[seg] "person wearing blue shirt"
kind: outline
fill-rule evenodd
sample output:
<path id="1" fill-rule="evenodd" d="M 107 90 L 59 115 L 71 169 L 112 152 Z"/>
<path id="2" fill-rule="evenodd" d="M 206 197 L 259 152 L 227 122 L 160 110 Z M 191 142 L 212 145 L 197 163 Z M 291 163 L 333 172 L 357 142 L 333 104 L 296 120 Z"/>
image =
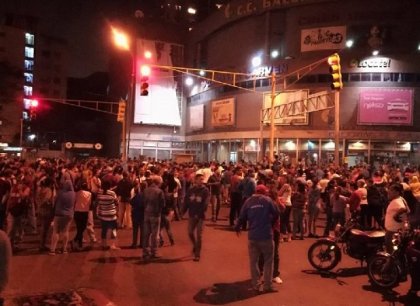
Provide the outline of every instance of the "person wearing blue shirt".
<path id="1" fill-rule="evenodd" d="M 242 208 L 235 229 L 239 237 L 241 229 L 247 221 L 249 225 L 248 238 L 248 248 L 252 287 L 258 293 L 260 293 L 260 285 L 259 281 L 260 273 L 258 262 L 261 254 L 264 259 L 263 277 L 264 281 L 264 287 L 262 293 L 274 292 L 278 291 L 272 287 L 273 265 L 274 250 L 273 233 L 273 224 L 279 218 L 280 212 L 278 208 L 273 201 L 268 195 L 269 189 L 264 185 L 261 184 L 256 187 L 255 193 L 247 199 Z"/>

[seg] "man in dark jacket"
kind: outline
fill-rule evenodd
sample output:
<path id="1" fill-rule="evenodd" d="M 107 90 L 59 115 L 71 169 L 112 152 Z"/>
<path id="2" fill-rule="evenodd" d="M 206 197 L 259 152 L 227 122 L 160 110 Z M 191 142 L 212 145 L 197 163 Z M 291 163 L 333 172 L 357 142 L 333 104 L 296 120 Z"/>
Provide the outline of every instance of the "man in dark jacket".
<path id="1" fill-rule="evenodd" d="M 144 191 L 143 197 L 144 209 L 144 220 L 143 253 L 143 259 L 154 258 L 158 258 L 157 253 L 158 237 L 160 229 L 160 221 L 162 212 L 165 206 L 165 196 L 163 191 L 159 187 L 162 181 L 161 176 L 153 175 L 151 179 L 151 183 Z"/>
<path id="2" fill-rule="evenodd" d="M 273 235 L 273 225 L 279 217 L 280 213 L 278 208 L 271 198 L 267 196 L 269 191 L 267 187 L 261 184 L 256 187 L 256 193 L 246 200 L 242 209 L 237 223 L 235 227 L 238 237 L 244 223 L 248 222 L 249 226 L 248 237 L 248 244 L 250 268 L 252 285 L 253 289 L 259 293 L 259 281 L 260 273 L 258 263 L 261 254 L 264 258 L 264 266 L 263 270 L 264 278 L 264 286 L 263 293 L 277 292 L 272 286 L 273 266 L 274 248 Z"/>
<path id="3" fill-rule="evenodd" d="M 203 224 L 205 219 L 205 215 L 208 205 L 210 198 L 210 194 L 208 188 L 204 184 L 204 176 L 201 174 L 195 174 L 195 184 L 188 191 L 185 198 L 185 204 L 182 215 L 188 210 L 189 215 L 188 226 L 188 231 L 189 237 L 193 245 L 194 261 L 199 261 L 201 252 Z"/>

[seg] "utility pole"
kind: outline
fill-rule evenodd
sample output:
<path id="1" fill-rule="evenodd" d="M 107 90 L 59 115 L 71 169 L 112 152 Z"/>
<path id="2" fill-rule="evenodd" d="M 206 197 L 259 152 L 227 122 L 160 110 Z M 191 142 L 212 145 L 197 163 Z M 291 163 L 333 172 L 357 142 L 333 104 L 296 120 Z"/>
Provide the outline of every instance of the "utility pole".
<path id="1" fill-rule="evenodd" d="M 274 70 L 273 69 L 271 76 L 271 103 L 270 124 L 270 157 L 269 163 L 272 164 L 274 160 L 274 136 L 275 130 L 274 117 L 274 110 L 276 94 L 276 79 Z"/>

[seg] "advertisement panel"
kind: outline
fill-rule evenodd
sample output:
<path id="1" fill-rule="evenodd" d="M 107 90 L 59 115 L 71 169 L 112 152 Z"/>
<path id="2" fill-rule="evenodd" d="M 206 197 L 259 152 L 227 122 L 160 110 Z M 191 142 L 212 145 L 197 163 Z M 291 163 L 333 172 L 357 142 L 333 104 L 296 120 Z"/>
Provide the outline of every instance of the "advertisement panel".
<path id="1" fill-rule="evenodd" d="M 188 119 L 189 124 L 189 128 L 192 130 L 200 130 L 204 128 L 204 105 L 197 105 L 195 106 L 190 106 L 189 109 L 189 121 Z"/>
<path id="2" fill-rule="evenodd" d="M 345 48 L 346 36 L 346 26 L 337 26 L 335 27 L 326 27 L 306 29 L 301 30 L 301 52 L 313 51 L 320 50 L 334 50 L 341 49 Z"/>
<path id="3" fill-rule="evenodd" d="M 151 124 L 177 126 L 181 126 L 181 119 L 177 95 L 176 96 L 177 84 L 174 79 L 173 71 L 168 69 L 157 69 L 153 68 L 149 80 L 149 92 L 147 96 L 140 96 L 141 78 L 141 74 L 136 74 L 135 84 L 134 119 L 134 123 L 139 124 Z M 172 45 L 168 43 L 155 41 L 143 40 L 137 40 L 137 54 L 144 54 L 145 51 L 149 51 L 152 53 L 151 64 L 169 66 L 173 65 L 172 57 L 174 57 Z M 142 61 L 138 59 L 138 66 Z"/>
<path id="4" fill-rule="evenodd" d="M 413 125 L 413 95 L 414 93 L 412 89 L 384 88 L 367 88 L 361 90 L 358 109 L 358 125 Z"/>
<path id="5" fill-rule="evenodd" d="M 219 100 L 215 101 L 212 101 L 212 118 L 211 120 L 212 126 L 216 127 L 225 126 L 231 126 L 235 124 L 235 107 L 234 98 L 230 98 L 228 99 Z"/>

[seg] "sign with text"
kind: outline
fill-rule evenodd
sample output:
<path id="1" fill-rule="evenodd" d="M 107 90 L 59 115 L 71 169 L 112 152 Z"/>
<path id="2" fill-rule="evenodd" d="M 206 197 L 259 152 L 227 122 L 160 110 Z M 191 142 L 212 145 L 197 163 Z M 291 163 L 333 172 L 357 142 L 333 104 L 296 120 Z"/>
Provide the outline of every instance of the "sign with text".
<path id="1" fill-rule="evenodd" d="M 230 98 L 228 99 L 218 100 L 212 102 L 212 116 L 211 123 L 212 121 L 212 126 L 216 127 L 221 126 L 231 126 L 235 124 L 235 107 L 234 98 Z"/>
<path id="2" fill-rule="evenodd" d="M 301 30 L 301 52 L 313 51 L 320 50 L 334 50 L 341 49 L 345 48 L 346 36 L 346 26 L 337 26 L 335 27 L 325 27 L 319 28 L 305 29 Z"/>
<path id="3" fill-rule="evenodd" d="M 370 88 L 361 90 L 358 109 L 358 124 L 363 125 L 413 125 L 413 90 L 409 89 L 380 89 Z"/>

